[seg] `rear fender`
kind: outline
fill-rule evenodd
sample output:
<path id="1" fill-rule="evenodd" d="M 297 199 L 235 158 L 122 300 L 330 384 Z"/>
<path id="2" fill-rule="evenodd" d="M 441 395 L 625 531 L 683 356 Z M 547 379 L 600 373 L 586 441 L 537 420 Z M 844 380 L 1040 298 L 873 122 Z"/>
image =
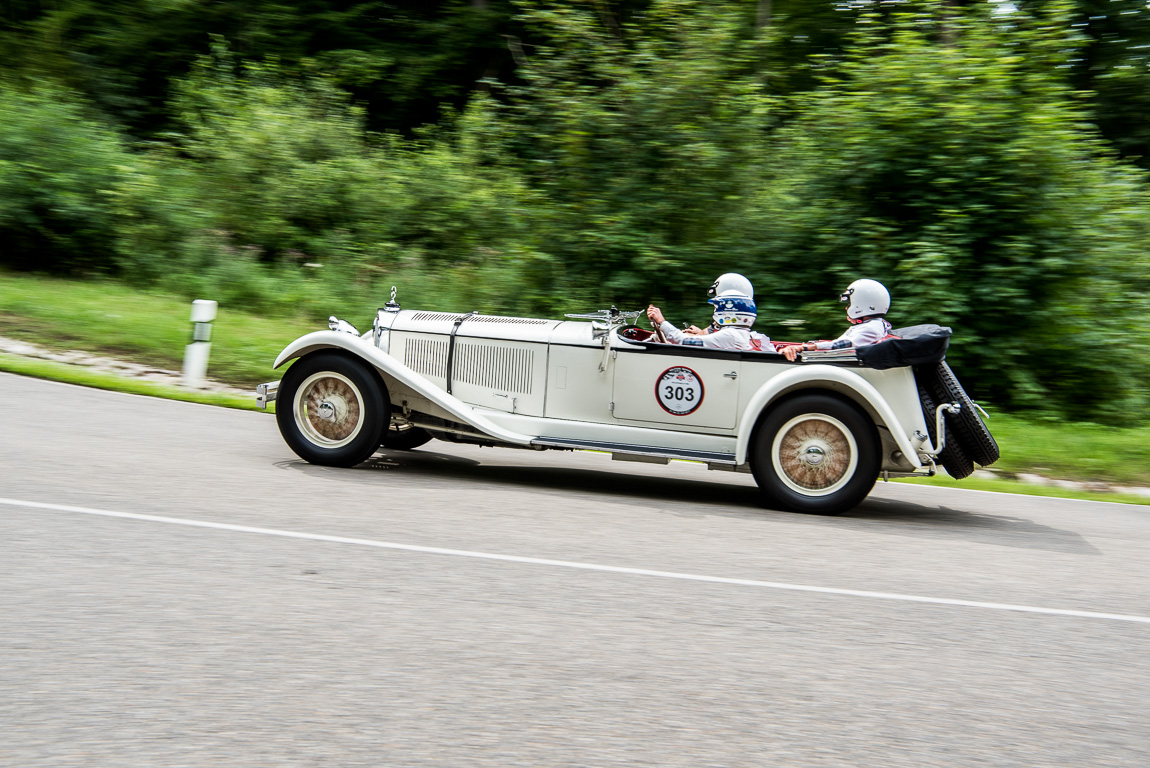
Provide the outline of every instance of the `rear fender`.
<path id="1" fill-rule="evenodd" d="M 907 461 L 917 468 L 922 466 L 918 453 L 898 418 L 885 399 L 872 384 L 848 369 L 824 365 L 813 365 L 794 369 L 770 379 L 755 393 L 744 410 L 740 422 L 741 426 L 736 445 L 736 464 L 746 463 L 751 438 L 760 419 L 781 397 L 798 390 L 824 389 L 842 394 L 861 406 L 874 418 L 877 426 L 885 426 Z"/>
<path id="2" fill-rule="evenodd" d="M 286 347 L 277 358 L 273 367 L 278 368 L 288 361 L 325 349 L 336 349 L 359 357 L 377 369 L 385 379 L 394 379 L 441 408 L 459 421 L 501 441 L 521 445 L 529 445 L 534 436 L 528 436 L 508 430 L 493 423 L 475 408 L 459 400 L 433 384 L 421 375 L 375 347 L 368 341 L 351 334 L 332 331 L 317 331 L 299 338 Z"/>

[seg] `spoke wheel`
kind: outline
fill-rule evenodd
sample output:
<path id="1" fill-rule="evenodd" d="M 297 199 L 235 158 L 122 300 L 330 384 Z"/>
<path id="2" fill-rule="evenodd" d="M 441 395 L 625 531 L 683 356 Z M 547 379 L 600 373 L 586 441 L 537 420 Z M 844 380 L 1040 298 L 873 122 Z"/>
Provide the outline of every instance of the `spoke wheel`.
<path id="1" fill-rule="evenodd" d="M 280 401 L 284 407 L 277 409 L 276 416 L 281 433 L 291 449 L 304 460 L 314 464 L 349 467 L 363 462 L 373 454 L 380 444 L 379 436 L 390 420 L 390 406 L 383 385 L 373 370 L 360 360 L 347 354 L 332 352 L 317 352 L 296 361 L 285 374 L 280 387 Z"/>
<path id="2" fill-rule="evenodd" d="M 858 465 L 858 446 L 850 430 L 838 420 L 821 413 L 807 413 L 795 417 L 782 426 L 775 435 L 771 450 L 775 470 L 782 482 L 797 493 L 819 496 L 832 494 L 849 482 Z"/>
<path id="3" fill-rule="evenodd" d="M 849 511 L 864 499 L 876 481 L 881 461 L 879 440 L 873 421 L 853 404 L 829 394 L 809 393 L 790 398 L 774 406 L 759 425 L 751 446 L 750 464 L 766 505 L 775 508 L 812 514 L 833 515 Z"/>
<path id="4" fill-rule="evenodd" d="M 323 372 L 310 375 L 295 392 L 294 409 L 296 422 L 305 438 L 321 448 L 338 448 L 351 442 L 362 431 L 364 419 L 363 397 L 356 385 L 344 375 L 333 372 Z"/>

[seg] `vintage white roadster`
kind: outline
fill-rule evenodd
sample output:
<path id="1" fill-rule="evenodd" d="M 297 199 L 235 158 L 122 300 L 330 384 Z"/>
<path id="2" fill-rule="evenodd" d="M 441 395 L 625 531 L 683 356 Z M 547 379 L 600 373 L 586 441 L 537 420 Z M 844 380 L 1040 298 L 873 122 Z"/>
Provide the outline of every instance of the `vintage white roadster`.
<path id="1" fill-rule="evenodd" d="M 256 398 L 262 405 L 275 400 L 278 426 L 290 449 L 310 463 L 348 467 L 364 462 L 380 448 L 410 450 L 432 439 L 516 448 L 605 451 L 617 459 L 661 463 L 676 459 L 704 462 L 709 469 L 753 472 L 767 506 L 806 513 L 837 514 L 855 507 L 869 492 L 878 478 L 930 476 L 939 463 L 957 478 L 998 459 L 998 448 L 971 401 L 943 361 L 950 330 L 918 325 L 868 349 L 805 353 L 794 363 L 771 351 L 723 351 L 658 343 L 650 332 L 629 324 L 638 314 L 609 310 L 557 320 L 400 309 L 393 288 L 391 301 L 378 311 L 371 330 L 361 334 L 347 322 L 332 317 L 328 330 L 308 334 L 289 344 L 274 362 L 277 368 L 295 359 L 280 381 L 259 385 Z"/>

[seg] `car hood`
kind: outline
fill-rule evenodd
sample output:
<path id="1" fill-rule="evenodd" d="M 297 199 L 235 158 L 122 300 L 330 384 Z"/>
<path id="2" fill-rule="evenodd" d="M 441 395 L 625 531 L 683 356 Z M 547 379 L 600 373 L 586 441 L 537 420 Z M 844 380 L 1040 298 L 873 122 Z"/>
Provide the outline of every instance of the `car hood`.
<path id="1" fill-rule="evenodd" d="M 593 335 L 592 323 L 584 321 L 569 321 L 480 314 L 404 310 L 399 312 L 391 326 L 392 331 L 441 335 L 450 335 L 454 328 L 456 337 L 494 339 L 529 342 L 584 346 L 601 346 L 601 341 Z"/>

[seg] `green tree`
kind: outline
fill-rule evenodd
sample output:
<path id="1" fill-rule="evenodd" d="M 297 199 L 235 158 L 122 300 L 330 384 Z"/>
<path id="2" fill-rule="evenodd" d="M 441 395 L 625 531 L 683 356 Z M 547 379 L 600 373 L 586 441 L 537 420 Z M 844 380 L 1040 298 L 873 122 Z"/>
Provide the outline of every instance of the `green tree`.
<path id="1" fill-rule="evenodd" d="M 512 310 L 542 296 L 547 278 L 532 271 L 547 259 L 534 249 L 529 225 L 535 200 L 514 169 L 468 138 L 467 124 L 485 118 L 484 106 L 475 104 L 458 132 L 427 129 L 417 140 L 372 134 L 364 130 L 364 110 L 322 75 L 298 76 L 272 62 L 240 62 L 221 44 L 177 85 L 176 107 L 184 129 L 178 148 L 192 160 L 190 183 L 209 212 L 211 230 L 217 242 L 215 264 L 242 258 L 290 269 L 320 270 L 325 285 L 339 292 L 366 288 L 366 282 L 398 273 L 443 273 L 430 282 L 450 286 L 439 301 L 477 301 L 480 308 Z M 486 277 L 487 293 L 477 289 L 477 274 Z M 509 282 L 523 281 L 519 290 L 510 290 Z"/>
<path id="2" fill-rule="evenodd" d="M 437 120 L 442 103 L 461 108 L 484 77 L 508 77 L 515 64 L 507 41 L 516 37 L 508 0 L 312 0 L 306 3 L 259 0 L 218 0 L 210 3 L 181 0 L 58 0 L 52 3 L 14 2 L 0 13 L 0 51 L 10 67 L 18 67 L 31 78 L 48 76 L 84 94 L 89 101 L 137 137 L 150 137 L 170 127 L 174 115 L 170 103 L 172 83 L 186 76 L 199 56 L 209 53 L 212 35 L 227 39 L 236 54 L 251 61 L 274 57 L 290 69 L 310 64 L 326 71 L 336 84 L 367 106 L 367 120 L 372 129 L 407 131 Z"/>
<path id="3" fill-rule="evenodd" d="M 0 80 L 0 210 L 0 263 L 17 268 L 56 272 L 103 272 L 113 270 L 118 223 L 114 194 L 132 172 L 133 159 L 115 132 L 93 120 L 72 94 L 60 89 L 44 88 L 31 94 Z"/>
<path id="4" fill-rule="evenodd" d="M 1093 352 L 1068 352 L 1102 344 L 1143 349 L 1148 337 L 1135 321 L 1144 314 L 1147 268 L 1139 253 L 1149 234 L 1145 180 L 1117 160 L 1086 122 L 1087 115 L 1060 73 L 1074 50 L 1065 14 L 1056 6 L 1043 15 L 999 15 L 975 6 L 957 16 L 948 10 L 897 16 L 892 35 L 863 33 L 848 62 L 802 102 L 801 117 L 773 137 L 775 163 L 759 196 L 746 235 L 764 277 L 782 273 L 796 304 L 827 305 L 833 290 L 863 276 L 881 279 L 892 287 L 896 323 L 939 322 L 956 328 L 952 355 L 978 392 L 996 402 L 1038 407 L 1057 405 L 1087 415 L 1144 412 L 1145 356 L 1137 353 L 1101 364 Z"/>
<path id="5" fill-rule="evenodd" d="M 1123 155 L 1137 162 L 1144 168 L 1150 168 L 1150 6 L 1142 0 L 1076 0 L 1072 7 L 1071 24 L 1078 37 L 1075 55 L 1066 62 L 1072 84 L 1086 94 L 1091 118 L 1103 135 Z M 1045 4 L 1036 0 L 1023 0 L 1017 5 L 1024 10 L 1041 10 Z"/>
<path id="6" fill-rule="evenodd" d="M 523 17 L 533 45 L 518 73 L 523 84 L 500 93 L 511 105 L 501 111 L 488 140 L 509 148 L 522 162 L 533 187 L 546 197 L 550 253 L 564 264 L 570 283 L 563 288 L 585 305 L 622 300 L 632 304 L 657 296 L 675 301 L 689 295 L 697 307 L 700 276 L 737 265 L 739 258 L 724 248 L 723 230 L 742 207 L 742 196 L 758 172 L 757 145 L 769 115 L 761 78 L 755 69 L 761 54 L 744 4 L 706 5 L 663 0 L 630 17 L 606 16 L 601 3 L 528 4 Z"/>

